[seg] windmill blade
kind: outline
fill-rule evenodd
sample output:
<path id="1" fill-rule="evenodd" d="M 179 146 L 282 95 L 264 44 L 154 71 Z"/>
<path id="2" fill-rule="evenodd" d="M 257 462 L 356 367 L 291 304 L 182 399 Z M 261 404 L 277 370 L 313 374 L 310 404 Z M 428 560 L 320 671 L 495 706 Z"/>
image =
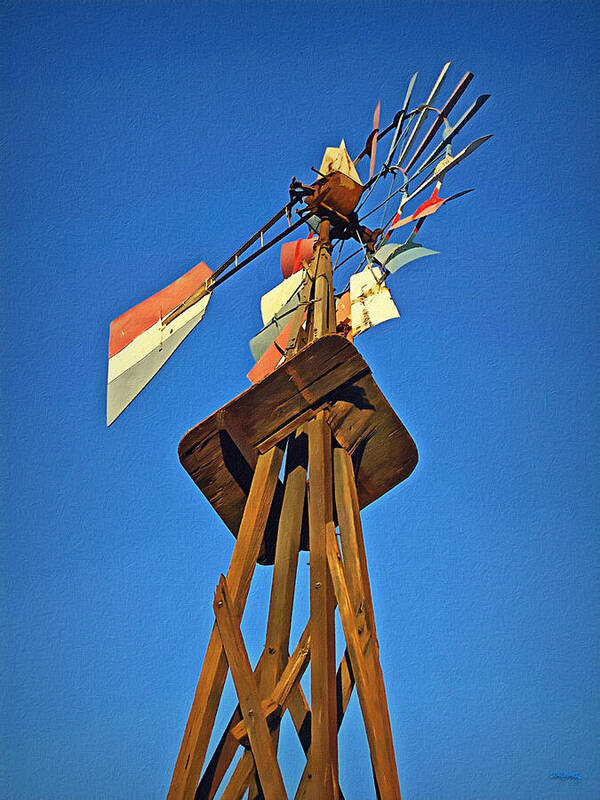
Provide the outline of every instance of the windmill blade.
<path id="1" fill-rule="evenodd" d="M 428 216 L 434 213 L 443 205 L 447 202 L 447 199 L 439 197 L 437 186 L 431 197 L 422 203 L 413 213 L 406 217 L 401 217 L 402 208 L 403 204 L 401 203 L 397 213 L 392 222 L 386 235 L 388 237 L 393 230 L 416 221 L 423 217 Z"/>
<path id="2" fill-rule="evenodd" d="M 298 307 L 299 303 L 296 296 L 293 296 L 280 310 L 249 342 L 250 351 L 254 360 L 258 362 L 288 324 L 293 317 L 294 313 Z"/>
<path id="3" fill-rule="evenodd" d="M 427 147 L 443 123 L 444 119 L 452 110 L 467 88 L 474 76 L 472 72 L 467 72 L 463 77 L 447 101 L 437 114 L 436 118 L 434 122 L 420 144 L 415 151 L 409 162 L 406 166 L 405 170 L 407 173 Z"/>
<path id="4" fill-rule="evenodd" d="M 401 206 L 390 226 L 386 235 L 387 238 L 392 231 L 396 229 L 412 222 L 418 221 L 419 228 L 422 223 L 422 219 L 433 214 L 444 205 L 464 195 L 474 191 L 474 189 L 464 190 L 449 197 L 445 198 L 439 197 L 438 191 L 439 187 L 436 186 L 432 196 L 421 204 L 412 214 L 405 218 L 401 217 Z M 414 232 L 418 231 L 417 227 Z"/>
<path id="5" fill-rule="evenodd" d="M 465 195 L 474 191 L 476 190 L 473 188 L 469 188 L 471 189 L 463 190 L 447 198 L 445 202 L 448 203 L 457 199 Z"/>
<path id="6" fill-rule="evenodd" d="M 450 126 L 442 135 L 444 145 L 448 144 L 460 131 L 480 109 L 490 97 L 492 95 L 486 94 L 479 96 L 471 106 L 455 124 L 454 126 Z"/>
<path id="7" fill-rule="evenodd" d="M 457 122 L 454 126 L 449 126 L 444 131 L 442 135 L 442 140 L 427 158 L 411 176 L 411 180 L 415 178 L 435 161 L 448 146 L 454 138 L 465 126 L 485 103 L 490 98 L 489 94 L 479 96 L 476 100 Z"/>
<path id="8" fill-rule="evenodd" d="M 304 262 L 311 262 L 313 255 L 313 250 L 316 240 L 311 233 L 308 238 L 285 243 L 282 245 L 280 258 L 281 272 L 284 279 L 288 278 L 294 274 L 302 270 Z"/>
<path id="9" fill-rule="evenodd" d="M 373 255 L 373 260 L 385 268 L 386 272 L 392 274 L 402 267 L 411 262 L 420 258 L 431 255 L 439 254 L 439 251 L 435 251 L 424 247 L 416 242 L 410 242 L 404 244 L 386 243 L 379 247 Z"/>
<path id="10" fill-rule="evenodd" d="M 365 269 L 350 276 L 351 319 L 353 336 L 357 336 L 372 327 L 381 323 L 400 316 L 389 290 L 383 283 L 383 273 L 380 268 L 368 265 Z"/>
<path id="11" fill-rule="evenodd" d="M 398 111 L 394 117 L 393 121 L 385 128 L 377 133 L 377 143 L 385 137 L 393 130 L 396 129 L 398 117 L 401 111 Z M 371 142 L 371 136 L 369 136 L 363 149 L 353 161 L 355 167 L 365 156 L 370 154 Z M 418 109 L 406 114 L 406 119 L 418 113 Z"/>
<path id="12" fill-rule="evenodd" d="M 298 295 L 298 303 L 305 277 L 303 269 L 292 274 L 268 292 L 261 297 L 260 304 L 261 315 L 265 326 L 274 318 L 289 301 L 294 296 Z"/>
<path id="13" fill-rule="evenodd" d="M 412 77 L 409 83 L 402 108 L 397 114 L 393 123 L 395 130 L 390 149 L 384 163 L 385 168 L 389 168 L 394 156 L 401 136 L 403 124 L 418 73 L 416 72 Z"/>
<path id="14" fill-rule="evenodd" d="M 370 135 L 371 142 L 370 147 L 370 158 L 369 181 L 373 177 L 378 138 L 381 100 L 379 100 L 374 112 L 372 131 Z"/>
<path id="15" fill-rule="evenodd" d="M 294 320 L 292 316 L 266 349 L 264 351 L 254 366 L 249 372 L 247 376 L 251 383 L 256 383 L 264 377 L 272 372 L 285 357 L 286 350 L 292 331 Z"/>
<path id="16" fill-rule="evenodd" d="M 445 64 L 440 73 L 429 96 L 426 101 L 425 106 L 419 115 L 408 139 L 402 150 L 396 165 L 399 168 L 404 159 L 412 146 L 415 138 L 431 109 L 429 108 L 433 103 L 439 92 L 444 81 L 447 72 L 451 63 L 450 61 Z"/>
<path id="17" fill-rule="evenodd" d="M 110 324 L 107 394 L 107 427 L 111 424 L 149 382 L 203 317 L 210 298 L 210 292 L 167 326 L 163 319 L 189 294 L 192 287 L 208 280 L 213 273 L 202 261 L 173 283 L 118 317 Z"/>
<path id="18" fill-rule="evenodd" d="M 431 185 L 443 179 L 448 172 L 459 164 L 477 149 L 485 142 L 493 136 L 491 135 L 486 135 L 475 140 L 468 145 L 460 152 L 455 156 L 450 158 L 448 162 L 439 172 L 435 173 L 425 180 L 410 194 L 403 198 L 401 206 L 403 206 Z"/>

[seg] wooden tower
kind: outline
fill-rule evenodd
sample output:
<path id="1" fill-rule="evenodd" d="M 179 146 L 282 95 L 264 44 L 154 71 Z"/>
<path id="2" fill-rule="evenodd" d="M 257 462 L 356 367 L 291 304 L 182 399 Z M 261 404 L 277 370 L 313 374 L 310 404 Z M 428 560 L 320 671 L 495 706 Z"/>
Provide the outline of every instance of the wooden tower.
<path id="1" fill-rule="evenodd" d="M 340 213 L 337 208 L 318 208 L 323 221 L 306 274 L 301 302 L 295 314 L 282 365 L 187 433 L 178 447 L 182 464 L 237 539 L 227 575 L 220 577 L 213 606 L 215 621 L 172 779 L 168 800 L 208 800 L 215 797 L 239 746 L 245 749 L 221 797 L 228 800 L 264 798 L 271 800 L 287 798 L 277 755 L 279 724 L 285 710 L 289 711 L 307 760 L 295 799 L 334 800 L 345 797 L 338 781 L 338 731 L 352 692 L 356 688 L 367 735 L 377 796 L 382 800 L 400 800 L 400 790 L 378 646 L 360 514 L 360 510 L 409 476 L 418 461 L 415 444 L 373 379 L 369 368 L 352 343 L 336 332 L 331 263 L 330 227 Z M 251 666 L 239 628 L 256 563 L 274 564 L 264 650 L 254 670 Z M 290 630 L 299 550 L 310 550 L 310 617 L 300 638 L 289 655 Z M 207 765 L 205 759 L 228 669 L 232 676 L 239 703 Z M 335 607 L 341 618 L 346 647 L 337 664 L 335 645 Z M 306 698 L 299 681 L 307 668 L 311 670 L 311 698 Z"/>

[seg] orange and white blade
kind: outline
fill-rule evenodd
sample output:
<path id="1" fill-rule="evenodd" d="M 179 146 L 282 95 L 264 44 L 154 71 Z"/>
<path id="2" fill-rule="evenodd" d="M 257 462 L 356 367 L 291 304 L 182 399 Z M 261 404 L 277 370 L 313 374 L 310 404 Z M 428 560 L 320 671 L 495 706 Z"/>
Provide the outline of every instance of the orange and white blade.
<path id="1" fill-rule="evenodd" d="M 110 324 L 107 399 L 107 426 L 112 423 L 154 376 L 196 325 L 202 320 L 210 298 L 209 293 L 177 316 L 167 327 L 162 321 L 208 279 L 212 272 L 202 261 L 173 283 L 118 317 Z"/>

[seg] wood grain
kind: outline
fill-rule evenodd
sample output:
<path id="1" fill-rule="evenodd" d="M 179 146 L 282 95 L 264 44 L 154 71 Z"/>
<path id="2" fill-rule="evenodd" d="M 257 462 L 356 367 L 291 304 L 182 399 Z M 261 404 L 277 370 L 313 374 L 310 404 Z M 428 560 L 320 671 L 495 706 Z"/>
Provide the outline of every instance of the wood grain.
<path id="1" fill-rule="evenodd" d="M 337 780 L 337 709 L 336 696 L 334 596 L 328 571 L 326 544 L 328 531 L 332 531 L 335 538 L 335 526 L 333 520 L 333 485 L 331 432 L 322 411 L 308 425 L 309 445 L 309 520 L 310 542 L 310 611 L 311 633 L 311 765 L 313 777 L 313 800 L 331 800 Z"/>

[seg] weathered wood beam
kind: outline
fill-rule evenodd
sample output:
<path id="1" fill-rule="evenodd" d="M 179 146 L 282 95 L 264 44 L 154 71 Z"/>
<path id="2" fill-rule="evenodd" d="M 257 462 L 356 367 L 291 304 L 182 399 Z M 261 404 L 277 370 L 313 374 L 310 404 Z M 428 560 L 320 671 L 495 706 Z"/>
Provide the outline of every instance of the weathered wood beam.
<path id="1" fill-rule="evenodd" d="M 167 800 L 193 800 L 197 789 L 202 768 L 227 673 L 227 663 L 216 623 L 212 631 L 182 743 L 176 762 Z M 283 458 L 282 446 L 276 446 L 266 453 L 259 456 L 237 537 L 227 577 L 236 616 L 241 618 L 251 583 Z"/>
<path id="2" fill-rule="evenodd" d="M 335 600 L 328 569 L 326 544 L 328 532 L 335 536 L 333 511 L 332 436 L 322 411 L 308 424 L 309 444 L 309 514 L 311 657 L 311 766 L 313 778 L 313 800 L 330 800 L 334 795 L 334 785 L 337 781 L 337 720 L 335 646 Z"/>
<path id="3" fill-rule="evenodd" d="M 389 712 L 382 669 L 379 657 L 379 646 L 376 631 L 375 619 L 359 505 L 352 460 L 349 454 L 342 448 L 337 448 L 334 452 L 334 480 L 339 529 L 344 562 L 344 571 L 347 578 L 351 599 L 353 590 L 356 594 L 353 599 L 359 633 L 361 637 L 369 636 L 368 646 L 363 646 L 373 688 L 377 695 L 387 760 L 393 768 L 395 781 L 398 782 L 397 770 Z"/>
<path id="4" fill-rule="evenodd" d="M 327 554 L 330 571 L 354 675 L 374 770 L 380 795 L 388 800 L 400 800 L 400 792 L 395 765 L 389 759 L 388 731 L 380 716 L 382 710 L 379 706 L 379 693 L 372 685 L 372 674 L 362 649 L 360 636 L 342 564 L 342 558 L 334 531 L 327 530 Z"/>

